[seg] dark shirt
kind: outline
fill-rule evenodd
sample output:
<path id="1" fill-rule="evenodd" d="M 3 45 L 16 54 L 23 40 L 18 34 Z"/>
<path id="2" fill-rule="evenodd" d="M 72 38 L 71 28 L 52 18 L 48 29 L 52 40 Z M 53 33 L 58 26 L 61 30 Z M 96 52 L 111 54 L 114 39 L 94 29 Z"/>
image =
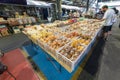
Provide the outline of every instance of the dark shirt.
<path id="1" fill-rule="evenodd" d="M 95 18 L 100 19 L 102 19 L 104 15 L 104 12 L 100 11 L 95 15 Z"/>

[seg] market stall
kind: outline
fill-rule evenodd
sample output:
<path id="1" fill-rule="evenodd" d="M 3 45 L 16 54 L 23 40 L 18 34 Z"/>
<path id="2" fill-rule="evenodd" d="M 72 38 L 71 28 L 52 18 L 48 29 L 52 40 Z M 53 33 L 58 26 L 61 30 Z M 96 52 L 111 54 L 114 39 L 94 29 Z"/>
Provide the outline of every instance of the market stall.
<path id="1" fill-rule="evenodd" d="M 37 23 L 38 22 L 36 17 L 33 15 L 29 15 L 28 12 L 29 9 L 26 8 L 29 6 L 24 5 L 10 4 L 6 4 L 0 3 L 1 7 L 0 8 L 0 18 L 1 16 L 0 23 L 0 27 L 1 35 L 4 36 L 2 35 L 7 36 L 8 34 L 19 33 L 20 33 L 23 28 L 27 25 L 32 25 Z"/>
<path id="2" fill-rule="evenodd" d="M 64 18 L 67 19 L 77 16 L 75 17 L 80 17 L 81 13 L 83 10 L 83 9 L 84 8 L 75 6 L 65 5 L 61 5 L 62 9 L 62 16 L 64 20 Z"/>
<path id="3" fill-rule="evenodd" d="M 25 16 L 27 17 L 22 16 L 18 18 L 8 18 L 8 20 L 7 20 L 10 28 L 12 29 L 14 33 L 18 33 L 21 32 L 22 28 L 23 30 L 26 25 L 32 25 L 36 23 L 37 22 L 35 18 L 33 17 Z"/>
<path id="4" fill-rule="evenodd" d="M 7 25 L 6 27 L 7 21 L 8 20 L 4 20 L 3 18 L 0 18 L 0 37 L 6 36 L 9 35 Z"/>
<path id="5" fill-rule="evenodd" d="M 89 51 L 92 47 L 95 41 L 97 36 L 101 29 L 102 23 L 100 22 L 95 22 L 93 23 L 94 20 L 92 19 L 86 19 L 82 21 L 81 22 L 79 18 L 75 18 L 77 19 L 72 19 L 64 21 L 55 21 L 54 23 L 46 24 L 36 25 L 31 27 L 25 28 L 26 29 L 22 32 L 25 34 L 37 45 L 40 47 L 56 60 L 62 66 L 69 72 L 72 72 L 83 58 Z"/>
<path id="6" fill-rule="evenodd" d="M 41 20 L 46 20 L 47 18 L 47 17 L 51 16 L 50 13 L 50 11 L 51 5 L 48 3 L 41 1 L 27 0 L 27 5 L 30 6 L 31 5 L 35 7 L 35 12 L 37 13 L 37 17 L 43 19 Z M 41 13 L 42 11 L 42 15 Z"/>

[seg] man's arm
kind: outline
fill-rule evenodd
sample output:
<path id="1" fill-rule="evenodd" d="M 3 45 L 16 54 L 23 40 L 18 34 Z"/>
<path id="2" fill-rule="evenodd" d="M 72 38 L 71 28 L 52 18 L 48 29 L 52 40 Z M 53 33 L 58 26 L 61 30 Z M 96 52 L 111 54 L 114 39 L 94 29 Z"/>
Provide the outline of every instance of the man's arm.
<path id="1" fill-rule="evenodd" d="M 105 20 L 105 18 L 100 19 L 96 20 L 98 22 L 106 21 Z"/>

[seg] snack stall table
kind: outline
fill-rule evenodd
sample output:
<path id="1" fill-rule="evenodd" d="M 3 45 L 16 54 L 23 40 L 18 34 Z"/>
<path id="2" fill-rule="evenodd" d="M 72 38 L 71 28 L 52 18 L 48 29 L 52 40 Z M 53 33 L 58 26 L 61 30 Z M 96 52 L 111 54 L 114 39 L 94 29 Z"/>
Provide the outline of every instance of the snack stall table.
<path id="1" fill-rule="evenodd" d="M 49 59 L 54 66 L 58 71 L 61 71 L 61 66 L 65 68 L 67 71 L 71 73 L 76 68 L 79 63 L 84 57 L 92 48 L 93 45 L 96 40 L 97 36 L 100 34 L 101 30 L 102 23 L 95 23 L 93 24 L 90 20 L 87 20 L 83 21 L 78 21 L 72 24 L 62 27 L 52 27 L 57 23 L 52 23 L 48 25 L 40 25 L 32 26 L 32 28 L 28 28 L 23 31 L 23 33 L 27 35 L 32 41 L 34 43 L 44 50 L 46 53 L 47 51 L 47 59 L 49 54 L 55 61 L 56 61 L 60 64 L 60 68 L 57 68 L 54 63 L 53 60 Z M 90 25 L 89 26 L 85 28 L 86 24 Z M 58 26 L 61 22 L 60 22 L 56 25 Z M 58 40 L 60 43 L 60 44 L 57 42 Z M 67 22 L 66 23 L 64 22 L 63 24 L 66 24 Z M 54 33 L 56 34 L 53 35 L 53 33 Z M 84 23 L 83 25 L 81 24 Z M 57 34 L 57 38 L 56 36 Z M 39 28 L 41 29 L 38 29 Z M 89 29 L 91 30 L 88 30 Z M 92 32 L 89 32 L 90 31 Z M 52 35 L 52 38 L 51 36 Z M 55 45 L 52 45 L 53 44 Z M 59 46 L 56 46 L 57 45 Z"/>

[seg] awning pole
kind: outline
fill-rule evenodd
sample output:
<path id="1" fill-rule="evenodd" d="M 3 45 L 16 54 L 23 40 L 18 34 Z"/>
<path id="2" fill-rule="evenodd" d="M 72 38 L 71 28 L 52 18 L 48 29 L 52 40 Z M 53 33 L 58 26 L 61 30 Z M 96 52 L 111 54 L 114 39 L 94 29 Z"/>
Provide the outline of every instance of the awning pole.
<path id="1" fill-rule="evenodd" d="M 89 0 L 87 0 L 86 9 L 86 13 L 89 9 Z"/>
<path id="2" fill-rule="evenodd" d="M 61 6 L 62 0 L 56 0 L 57 6 L 57 8 L 58 12 L 57 10 L 58 14 L 58 19 L 61 20 L 62 16 L 62 10 Z"/>

